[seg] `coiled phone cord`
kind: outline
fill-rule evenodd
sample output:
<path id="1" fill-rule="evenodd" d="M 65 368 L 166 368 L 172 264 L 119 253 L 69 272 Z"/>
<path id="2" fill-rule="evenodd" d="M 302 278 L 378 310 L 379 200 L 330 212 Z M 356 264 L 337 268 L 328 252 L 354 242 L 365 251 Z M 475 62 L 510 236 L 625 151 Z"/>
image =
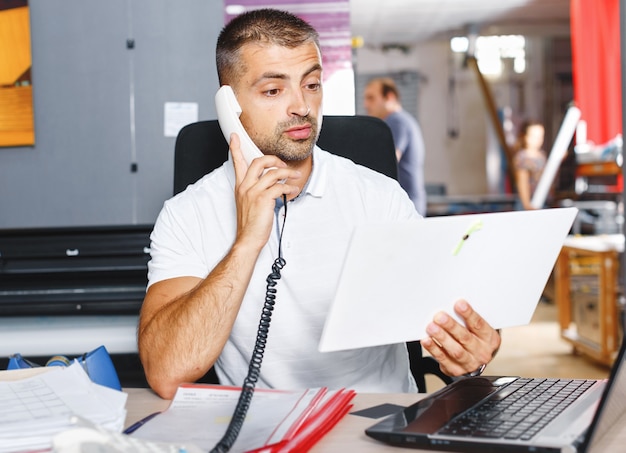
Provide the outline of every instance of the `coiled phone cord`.
<path id="1" fill-rule="evenodd" d="M 238 402 L 230 422 L 223 437 L 209 453 L 224 453 L 228 452 L 236 440 L 239 434 L 249 408 L 260 373 L 263 358 L 269 332 L 269 328 L 275 303 L 277 282 L 281 277 L 281 271 L 286 262 L 282 256 L 282 239 L 287 213 L 287 204 L 286 195 L 283 195 L 284 209 L 284 220 L 279 234 L 278 256 L 272 266 L 272 272 L 266 277 L 266 296 L 259 323 L 255 344 L 249 364 L 248 373 L 244 380 Z"/>

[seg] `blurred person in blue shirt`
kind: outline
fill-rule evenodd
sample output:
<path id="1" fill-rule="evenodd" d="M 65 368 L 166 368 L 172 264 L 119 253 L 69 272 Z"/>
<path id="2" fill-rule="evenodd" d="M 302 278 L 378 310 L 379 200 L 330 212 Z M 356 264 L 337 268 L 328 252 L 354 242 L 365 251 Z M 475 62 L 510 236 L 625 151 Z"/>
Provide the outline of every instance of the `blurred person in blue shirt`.
<path id="1" fill-rule="evenodd" d="M 420 126 L 415 118 L 403 109 L 400 100 L 400 96 L 395 82 L 390 78 L 376 78 L 369 81 L 364 92 L 364 106 L 370 116 L 378 117 L 386 122 L 392 131 L 398 163 L 398 179 L 400 184 L 410 197 L 419 213 L 424 216 L 426 215 L 427 198 L 424 179 L 425 146 Z"/>

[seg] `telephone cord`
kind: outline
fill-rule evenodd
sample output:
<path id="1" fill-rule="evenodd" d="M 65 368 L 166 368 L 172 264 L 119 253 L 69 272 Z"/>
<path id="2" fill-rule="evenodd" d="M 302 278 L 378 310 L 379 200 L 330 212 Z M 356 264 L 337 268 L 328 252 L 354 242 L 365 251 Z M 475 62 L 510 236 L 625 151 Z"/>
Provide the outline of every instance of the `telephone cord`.
<path id="1" fill-rule="evenodd" d="M 278 245 L 278 256 L 272 266 L 272 272 L 266 277 L 266 295 L 260 318 L 255 344 L 249 364 L 248 372 L 244 380 L 239 398 L 232 417 L 224 435 L 210 453 L 224 453 L 228 452 L 236 440 L 239 434 L 249 408 L 260 373 L 264 353 L 269 333 L 269 328 L 276 298 L 276 285 L 281 276 L 281 270 L 287 264 L 282 255 L 282 240 L 287 214 L 287 204 L 286 195 L 283 195 L 284 209 L 284 220 L 280 231 Z"/>

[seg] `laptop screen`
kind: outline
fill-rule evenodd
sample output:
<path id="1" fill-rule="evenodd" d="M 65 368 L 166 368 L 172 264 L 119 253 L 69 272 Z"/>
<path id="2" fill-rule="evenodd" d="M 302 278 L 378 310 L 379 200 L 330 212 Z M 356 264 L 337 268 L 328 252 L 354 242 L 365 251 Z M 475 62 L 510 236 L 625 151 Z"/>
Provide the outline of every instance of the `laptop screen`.
<path id="1" fill-rule="evenodd" d="M 609 381 L 589 430 L 591 434 L 590 438 L 586 439 L 587 444 L 582 449 L 582 451 L 605 451 L 598 448 L 607 434 L 614 428 L 618 428 L 622 429 L 626 421 L 626 406 L 623 401 L 626 401 L 626 368 L 625 364 L 626 356 L 625 352 L 626 346 L 622 344 L 619 354 L 613 367 Z"/>

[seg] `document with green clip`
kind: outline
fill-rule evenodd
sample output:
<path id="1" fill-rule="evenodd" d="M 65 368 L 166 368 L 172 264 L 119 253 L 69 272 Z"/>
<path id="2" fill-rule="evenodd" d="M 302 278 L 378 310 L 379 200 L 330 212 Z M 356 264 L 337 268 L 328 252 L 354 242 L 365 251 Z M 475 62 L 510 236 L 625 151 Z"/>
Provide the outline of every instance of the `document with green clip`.
<path id="1" fill-rule="evenodd" d="M 322 352 L 358 348 L 418 340 L 426 335 L 425 328 L 436 313 L 443 310 L 454 316 L 453 305 L 460 298 L 466 299 L 495 329 L 529 324 L 562 247 L 577 214 L 577 208 L 554 208 L 541 210 L 486 213 L 428 218 L 390 224 L 366 224 L 355 229 L 344 263 L 333 303 L 326 320 L 319 347 Z"/>

